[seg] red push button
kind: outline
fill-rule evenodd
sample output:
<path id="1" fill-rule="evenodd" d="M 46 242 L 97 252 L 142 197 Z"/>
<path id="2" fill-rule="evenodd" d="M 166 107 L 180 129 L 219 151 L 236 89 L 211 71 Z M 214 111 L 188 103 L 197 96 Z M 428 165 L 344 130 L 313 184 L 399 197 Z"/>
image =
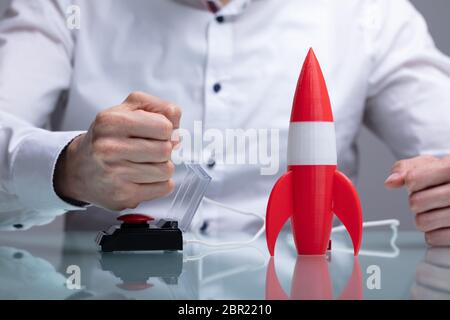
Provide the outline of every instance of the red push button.
<path id="1" fill-rule="evenodd" d="M 154 220 L 154 218 L 150 216 L 141 214 L 127 214 L 125 215 L 120 216 L 116 219 L 118 220 L 128 224 L 140 224 L 147 223 Z"/>

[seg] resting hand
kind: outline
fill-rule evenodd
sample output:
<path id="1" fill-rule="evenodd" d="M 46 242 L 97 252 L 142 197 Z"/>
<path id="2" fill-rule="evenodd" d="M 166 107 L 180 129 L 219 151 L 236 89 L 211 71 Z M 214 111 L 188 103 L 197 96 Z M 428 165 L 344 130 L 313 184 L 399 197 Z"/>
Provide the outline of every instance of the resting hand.
<path id="1" fill-rule="evenodd" d="M 415 215 L 415 220 L 417 228 L 425 233 L 426 242 L 430 245 L 435 246 L 450 246 L 450 156 L 441 159 L 430 156 L 421 156 L 415 158 L 399 161 L 392 167 L 392 173 L 385 182 L 386 187 L 391 188 L 398 188 L 405 186 L 409 192 L 409 204 L 412 211 Z"/>

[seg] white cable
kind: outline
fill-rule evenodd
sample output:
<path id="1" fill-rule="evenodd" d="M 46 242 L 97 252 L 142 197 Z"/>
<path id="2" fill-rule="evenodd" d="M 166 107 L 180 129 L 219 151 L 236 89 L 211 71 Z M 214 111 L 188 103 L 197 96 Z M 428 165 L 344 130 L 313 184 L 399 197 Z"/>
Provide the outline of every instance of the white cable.
<path id="1" fill-rule="evenodd" d="M 392 227 L 398 227 L 400 223 L 399 220 L 395 219 L 386 219 L 388 220 L 383 220 L 371 221 L 363 222 L 363 228 L 377 227 L 382 226 L 388 225 Z M 332 228 L 332 232 L 337 232 L 344 231 L 346 230 L 344 225 L 340 225 Z"/>
<path id="2" fill-rule="evenodd" d="M 253 216 L 261 220 L 263 224 L 256 234 L 250 239 L 246 241 L 226 242 L 210 242 L 198 239 L 183 240 L 184 244 L 198 244 L 211 247 L 228 247 L 248 245 L 256 241 L 265 230 L 265 217 L 251 212 L 243 211 L 206 197 L 204 197 L 203 201 L 237 213 L 242 215 Z M 400 223 L 398 219 L 387 219 L 385 220 L 369 221 L 363 222 L 362 228 L 367 228 L 385 226 L 387 225 L 391 227 L 394 232 L 390 242 L 391 246 L 395 249 L 393 253 L 388 253 L 374 252 L 361 250 L 360 255 L 391 257 L 396 257 L 400 253 L 395 243 L 398 233 L 397 229 Z M 346 230 L 344 225 L 340 225 L 332 228 L 332 234 Z M 338 248 L 337 251 L 345 251 L 345 248 Z M 199 236 L 198 232 L 194 232 L 194 235 Z"/>
<path id="3" fill-rule="evenodd" d="M 219 243 L 210 242 L 198 239 L 190 239 L 183 242 L 186 244 L 199 244 L 211 247 L 223 247 L 238 246 L 247 245 L 252 243 L 258 239 L 265 230 L 265 217 L 259 215 L 255 213 L 243 211 L 224 204 L 206 197 L 203 197 L 203 201 L 223 208 L 237 213 L 242 215 L 253 216 L 261 220 L 263 224 L 256 234 L 249 240 L 245 241 L 227 242 L 217 242 Z"/>
<path id="4" fill-rule="evenodd" d="M 264 222 L 265 222 L 265 218 L 255 213 L 243 211 L 224 204 L 220 202 L 213 200 L 207 197 L 204 197 L 203 200 L 208 203 L 230 210 L 243 215 L 255 216 L 256 217 Z"/>
<path id="5" fill-rule="evenodd" d="M 389 225 L 393 231 L 393 234 L 390 240 L 390 245 L 393 249 L 393 251 L 389 252 L 370 250 L 360 250 L 359 253 L 361 255 L 368 256 L 372 256 L 386 258 L 394 258 L 399 255 L 400 251 L 396 244 L 396 240 L 398 236 L 398 227 L 400 224 L 399 220 L 395 219 L 386 219 L 388 220 L 383 220 L 363 222 L 363 228 L 377 227 Z M 335 247 L 335 250 L 343 252 L 353 253 L 353 249 L 340 247 Z M 342 225 L 332 228 L 332 232 L 337 232 L 344 231 L 345 227 Z"/>

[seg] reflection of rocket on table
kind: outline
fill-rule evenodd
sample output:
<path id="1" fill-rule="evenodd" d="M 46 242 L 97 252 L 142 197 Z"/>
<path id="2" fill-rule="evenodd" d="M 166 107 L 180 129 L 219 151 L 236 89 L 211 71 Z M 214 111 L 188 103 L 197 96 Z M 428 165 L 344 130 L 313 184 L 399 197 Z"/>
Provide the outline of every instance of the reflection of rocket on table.
<path id="1" fill-rule="evenodd" d="M 288 171 L 277 182 L 273 188 L 268 202 L 266 218 L 266 237 L 270 255 L 274 255 L 275 244 L 279 233 L 286 221 L 291 217 L 295 242 L 298 254 L 303 255 L 323 255 L 327 249 L 331 233 L 333 212 L 337 215 L 350 234 L 354 248 L 354 255 L 358 253 L 360 247 L 362 234 L 362 213 L 358 195 L 351 181 L 343 174 L 337 170 L 337 159 L 335 130 L 333 116 L 327 89 L 323 75 L 314 52 L 310 49 L 303 66 L 297 86 L 292 109 L 289 132 L 288 151 Z"/>
<path id="2" fill-rule="evenodd" d="M 333 285 L 332 278 L 329 271 L 329 263 L 325 256 L 297 256 L 291 287 L 290 296 L 285 292 L 279 281 L 275 268 L 274 258 L 272 256 L 269 261 L 266 274 L 266 287 L 265 296 L 267 300 L 329 300 L 333 299 Z M 345 287 L 336 299 L 343 300 L 363 300 L 363 281 L 361 267 L 359 263 L 358 257 L 353 257 L 353 269 Z"/>

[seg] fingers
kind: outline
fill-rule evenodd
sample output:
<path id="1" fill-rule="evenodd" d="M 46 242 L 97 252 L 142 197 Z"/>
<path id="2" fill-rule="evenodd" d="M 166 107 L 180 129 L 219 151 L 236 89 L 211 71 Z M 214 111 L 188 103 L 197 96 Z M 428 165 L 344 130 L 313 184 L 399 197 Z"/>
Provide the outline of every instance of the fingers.
<path id="1" fill-rule="evenodd" d="M 140 164 L 128 162 L 123 165 L 123 169 L 121 171 L 120 176 L 128 181 L 138 184 L 149 184 L 159 182 L 165 182 L 171 179 L 174 173 L 175 168 L 173 162 L 167 161 L 169 162 L 154 164 Z"/>
<path id="2" fill-rule="evenodd" d="M 172 192 L 174 188 L 174 183 L 172 179 L 167 181 L 144 184 L 138 184 L 127 182 L 121 182 L 119 186 L 112 188 L 110 193 L 106 195 L 110 201 L 104 207 L 116 211 L 121 211 L 125 209 L 134 209 L 142 202 L 164 197 Z"/>
<path id="3" fill-rule="evenodd" d="M 450 161 L 432 161 L 425 165 L 411 169 L 405 176 L 405 183 L 410 193 L 413 193 L 417 191 L 423 190 L 427 188 L 439 185 L 446 183 L 450 181 Z"/>
<path id="4" fill-rule="evenodd" d="M 423 213 L 434 209 L 443 208 L 450 206 L 450 184 L 443 185 L 421 191 L 416 192 L 410 195 L 410 207 L 413 212 L 417 214 Z"/>
<path id="5" fill-rule="evenodd" d="M 170 160 L 173 148 L 177 146 L 177 142 L 174 138 L 174 131 L 179 127 L 181 114 L 181 110 L 174 105 L 156 97 L 137 92 L 129 95 L 125 102 L 121 104 L 98 113 L 96 118 L 83 138 L 72 141 L 67 149 L 71 156 L 69 162 L 71 169 L 62 171 L 72 173 L 78 182 L 74 199 L 86 202 L 112 210 L 122 210 L 126 208 L 134 208 L 141 202 L 161 197 L 169 193 L 173 188 L 172 176 L 174 171 L 174 166 Z"/>
<path id="6" fill-rule="evenodd" d="M 405 160 L 397 161 L 394 165 L 391 170 L 391 173 L 385 181 L 385 186 L 388 188 L 398 188 L 403 186 L 405 182 L 405 176 L 409 169 L 413 167 L 413 162 L 415 162 L 411 159 L 407 159 L 409 160 Z"/>
<path id="7" fill-rule="evenodd" d="M 392 168 L 392 174 L 386 179 L 385 184 L 387 188 L 397 188 L 402 186 L 406 186 L 409 192 L 409 205 L 415 216 L 416 225 L 419 230 L 425 232 L 425 238 L 428 244 L 435 246 L 450 246 L 450 156 L 442 159 L 430 156 L 421 156 L 411 159 L 398 161 Z"/>
<path id="8" fill-rule="evenodd" d="M 406 182 L 406 178 L 408 173 L 412 170 L 418 167 L 423 167 L 440 160 L 436 158 L 431 156 L 419 156 L 419 157 L 397 161 L 394 165 L 391 170 L 391 174 L 386 180 L 384 185 L 388 188 L 398 188 L 404 186 Z"/>
<path id="9" fill-rule="evenodd" d="M 423 232 L 427 232 L 446 227 L 450 227 L 450 208 L 445 208 L 443 209 L 439 209 L 423 213 L 417 214 L 415 218 L 415 222 L 418 230 Z"/>
<path id="10" fill-rule="evenodd" d="M 173 125 L 165 116 L 157 113 L 151 113 L 140 110 L 134 111 L 116 109 L 99 112 L 95 120 L 94 127 L 96 137 L 108 136 L 135 137 L 162 140 L 170 140 L 173 132 Z"/>
<path id="11" fill-rule="evenodd" d="M 181 115 L 181 109 L 175 105 L 167 102 L 157 97 L 149 95 L 145 93 L 141 92 L 135 92 L 130 94 L 124 102 L 128 106 L 130 110 L 143 110 L 148 112 L 161 114 L 165 116 L 172 124 L 174 129 L 179 128 Z"/>
<path id="12" fill-rule="evenodd" d="M 171 155 L 173 148 L 172 144 L 168 141 L 148 140 L 135 138 L 129 139 L 116 139 L 106 138 L 95 142 L 94 146 L 93 146 L 95 154 L 101 157 L 106 163 L 120 162 L 124 160 L 137 163 L 161 163 L 169 161 L 171 159 Z"/>
<path id="13" fill-rule="evenodd" d="M 141 184 L 137 185 L 136 191 L 136 197 L 142 201 L 147 201 L 162 197 L 167 195 L 171 193 L 174 189 L 174 184 L 173 180 L 168 180 L 168 181 L 149 184 Z"/>
<path id="14" fill-rule="evenodd" d="M 450 244 L 450 228 L 445 228 L 441 229 L 435 230 L 425 233 L 425 239 L 427 243 L 431 246 L 449 246 Z"/>
<path id="15" fill-rule="evenodd" d="M 387 188 L 391 189 L 395 188 L 399 188 L 403 186 L 404 184 L 404 175 L 400 173 L 394 172 L 386 179 L 384 183 Z"/>

